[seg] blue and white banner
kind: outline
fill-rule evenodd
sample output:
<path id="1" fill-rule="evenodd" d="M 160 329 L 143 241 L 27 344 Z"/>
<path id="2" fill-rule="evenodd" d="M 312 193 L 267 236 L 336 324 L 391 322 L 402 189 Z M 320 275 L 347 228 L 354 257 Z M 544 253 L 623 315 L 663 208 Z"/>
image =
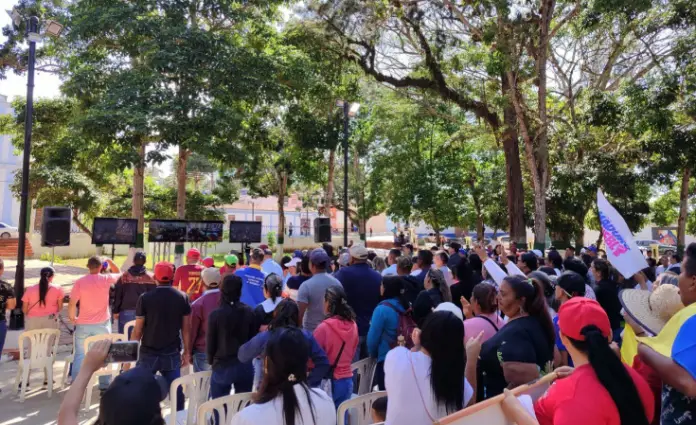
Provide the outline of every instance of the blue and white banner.
<path id="1" fill-rule="evenodd" d="M 601 227 L 607 255 L 609 261 L 625 278 L 629 278 L 635 274 L 648 266 L 647 261 L 633 239 L 632 234 L 625 221 L 612 205 L 608 202 L 600 189 L 597 193 L 597 202 Z"/>

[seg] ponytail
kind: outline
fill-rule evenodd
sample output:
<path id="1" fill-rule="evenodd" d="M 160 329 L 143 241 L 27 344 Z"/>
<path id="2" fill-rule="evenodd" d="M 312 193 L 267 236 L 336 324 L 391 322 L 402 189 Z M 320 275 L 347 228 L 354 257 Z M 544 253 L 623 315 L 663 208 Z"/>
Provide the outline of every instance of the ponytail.
<path id="1" fill-rule="evenodd" d="M 431 268 L 428 272 L 433 287 L 439 289 L 441 296 L 443 302 L 452 302 L 452 298 L 450 290 L 447 284 L 443 273 L 439 270 Z"/>
<path id="2" fill-rule="evenodd" d="M 483 314 L 492 314 L 498 310 L 497 297 L 497 291 L 494 285 L 485 283 L 481 283 L 474 286 L 472 293 L 472 299 L 475 299 L 480 307 Z"/>
<path id="3" fill-rule="evenodd" d="M 264 287 L 271 299 L 274 304 L 276 299 L 282 295 L 283 282 L 281 277 L 274 273 L 272 273 L 265 277 Z"/>
<path id="4" fill-rule="evenodd" d="M 328 304 L 328 317 L 332 317 L 337 316 L 344 320 L 354 322 L 356 318 L 354 311 L 347 302 L 347 297 L 342 287 L 336 286 L 330 286 L 326 291 L 325 296 L 325 300 Z"/>
<path id="5" fill-rule="evenodd" d="M 46 267 L 41 269 L 40 273 L 39 288 L 39 305 L 46 305 L 45 299 L 49 289 L 49 279 L 53 277 L 55 273 L 54 269 L 51 267 Z"/>
<path id="6" fill-rule="evenodd" d="M 547 341 L 550 347 L 554 347 L 555 343 L 555 330 L 550 316 L 548 310 L 548 306 L 544 294 L 544 289 L 539 280 L 515 275 L 517 276 L 509 276 L 504 279 L 511 287 L 515 294 L 517 299 L 524 298 L 523 310 L 530 316 L 537 319 L 543 328 Z"/>
<path id="7" fill-rule="evenodd" d="M 588 355 L 589 362 L 600 382 L 610 395 L 616 406 L 620 417 L 621 425 L 649 425 L 644 408 L 636 408 L 643 404 L 634 382 L 619 357 L 611 350 L 608 340 L 601 332 L 599 328 L 593 325 L 588 325 L 582 329 L 581 334 L 585 337 L 584 342 L 568 338 L 573 346 L 580 351 Z"/>

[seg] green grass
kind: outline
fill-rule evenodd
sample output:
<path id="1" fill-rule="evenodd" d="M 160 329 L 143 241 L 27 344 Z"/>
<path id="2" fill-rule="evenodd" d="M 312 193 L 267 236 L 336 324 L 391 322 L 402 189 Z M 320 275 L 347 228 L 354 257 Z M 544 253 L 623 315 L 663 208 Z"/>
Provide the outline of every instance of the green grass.
<path id="1" fill-rule="evenodd" d="M 89 257 L 68 259 L 64 259 L 57 257 L 55 259 L 55 263 L 78 267 L 86 269 L 86 265 Z M 216 267 L 221 267 L 224 263 L 224 253 L 217 253 L 212 255 L 215 261 Z M 119 267 L 125 262 L 126 256 L 117 255 L 113 260 Z M 154 258 L 152 255 L 148 255 L 148 260 L 147 267 L 151 269 L 154 265 Z M 174 255 L 170 255 L 169 258 L 161 258 L 160 261 L 167 261 L 174 262 Z"/>

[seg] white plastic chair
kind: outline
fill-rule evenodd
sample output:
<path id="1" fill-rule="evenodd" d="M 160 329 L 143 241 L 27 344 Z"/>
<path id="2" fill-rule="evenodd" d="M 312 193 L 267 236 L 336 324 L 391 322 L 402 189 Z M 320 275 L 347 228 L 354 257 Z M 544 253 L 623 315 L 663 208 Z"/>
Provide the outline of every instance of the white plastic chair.
<path id="1" fill-rule="evenodd" d="M 195 425 L 196 418 L 196 414 L 201 404 L 205 403 L 208 398 L 210 387 L 211 371 L 204 371 L 176 378 L 170 385 L 170 398 L 171 412 L 169 418 L 169 425 Z M 185 392 L 188 399 L 188 405 L 186 409 L 181 411 L 176 412 L 177 400 L 178 402 L 177 390 L 180 385 Z"/>
<path id="2" fill-rule="evenodd" d="M 97 384 L 100 376 L 111 376 L 113 380 L 120 372 L 120 363 L 110 363 L 95 372 L 92 376 L 85 392 L 85 408 L 89 410 L 94 385 Z M 87 338 L 84 342 L 84 351 L 86 354 L 89 350 L 91 345 L 96 342 L 107 339 L 111 340 L 111 342 L 126 341 L 127 339 L 125 335 L 116 333 L 118 334 L 107 334 L 95 335 Z"/>
<path id="3" fill-rule="evenodd" d="M 128 338 L 135 326 L 136 321 L 134 320 L 127 322 L 124 326 L 124 330 L 123 334 Z"/>
<path id="4" fill-rule="evenodd" d="M 64 366 L 61 384 L 61 389 L 66 387 L 67 385 L 68 373 L 69 375 L 71 365 L 73 364 L 75 356 L 75 334 L 73 331 L 73 348 L 72 353 L 65 358 L 64 362 Z"/>
<path id="5" fill-rule="evenodd" d="M 376 359 L 367 357 L 367 358 L 354 363 L 351 366 L 352 371 L 357 372 L 358 382 L 357 394 L 361 396 L 372 392 L 372 384 L 376 368 Z"/>
<path id="6" fill-rule="evenodd" d="M 217 412 L 219 417 L 218 425 L 225 425 L 229 424 L 234 416 L 240 411 L 252 403 L 252 397 L 253 393 L 241 393 L 210 400 L 200 405 L 198 409 L 198 414 L 197 425 L 209 425 L 214 418 L 214 413 Z"/>
<path id="7" fill-rule="evenodd" d="M 378 399 L 387 395 L 387 391 L 376 392 L 360 396 L 356 398 L 343 402 L 339 407 L 337 413 L 337 425 L 346 425 L 346 412 L 349 412 L 350 417 L 349 421 L 351 425 L 368 425 L 372 423 L 371 410 L 373 402 Z"/>
<path id="8" fill-rule="evenodd" d="M 15 383 L 21 385 L 20 394 L 20 402 L 25 402 L 26 391 L 29 381 L 29 375 L 31 370 L 44 369 L 48 385 L 47 388 L 48 397 L 52 397 L 53 383 L 53 366 L 55 361 L 60 333 L 59 329 L 39 329 L 22 332 L 19 337 L 19 360 Z M 28 353 L 29 359 L 25 358 L 25 339 L 29 339 L 29 348 Z"/>

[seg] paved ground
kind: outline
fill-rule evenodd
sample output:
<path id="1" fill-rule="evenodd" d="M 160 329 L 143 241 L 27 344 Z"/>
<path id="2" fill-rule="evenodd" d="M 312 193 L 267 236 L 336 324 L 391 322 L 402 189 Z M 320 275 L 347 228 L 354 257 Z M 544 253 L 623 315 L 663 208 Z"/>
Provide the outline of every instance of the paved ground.
<path id="1" fill-rule="evenodd" d="M 54 284 L 62 286 L 68 294 L 75 280 L 87 273 L 86 267 L 78 267 L 59 264 L 55 263 L 53 266 L 56 271 L 53 282 Z M 49 266 L 51 262 L 35 259 L 25 261 L 25 286 L 27 287 L 38 283 L 40 275 L 40 270 L 44 267 Z M 5 270 L 2 279 L 14 284 L 15 273 L 17 260 L 4 260 Z"/>
<path id="2" fill-rule="evenodd" d="M 51 398 L 48 398 L 46 389 L 43 385 L 43 374 L 39 371 L 34 371 L 30 377 L 30 386 L 24 403 L 20 403 L 14 382 L 17 369 L 17 361 L 12 361 L 0 363 L 0 421 L 0 425 L 49 425 L 56 424 L 57 416 L 60 405 L 68 389 L 61 389 L 60 385 L 65 364 L 63 360 L 68 353 L 60 353 L 54 367 L 54 390 Z M 81 409 L 79 417 L 81 424 L 91 424 L 98 414 L 99 394 L 95 385 L 90 409 Z M 168 400 L 164 400 L 162 407 L 163 415 L 169 414 Z M 170 419 L 165 415 L 165 419 Z"/>

